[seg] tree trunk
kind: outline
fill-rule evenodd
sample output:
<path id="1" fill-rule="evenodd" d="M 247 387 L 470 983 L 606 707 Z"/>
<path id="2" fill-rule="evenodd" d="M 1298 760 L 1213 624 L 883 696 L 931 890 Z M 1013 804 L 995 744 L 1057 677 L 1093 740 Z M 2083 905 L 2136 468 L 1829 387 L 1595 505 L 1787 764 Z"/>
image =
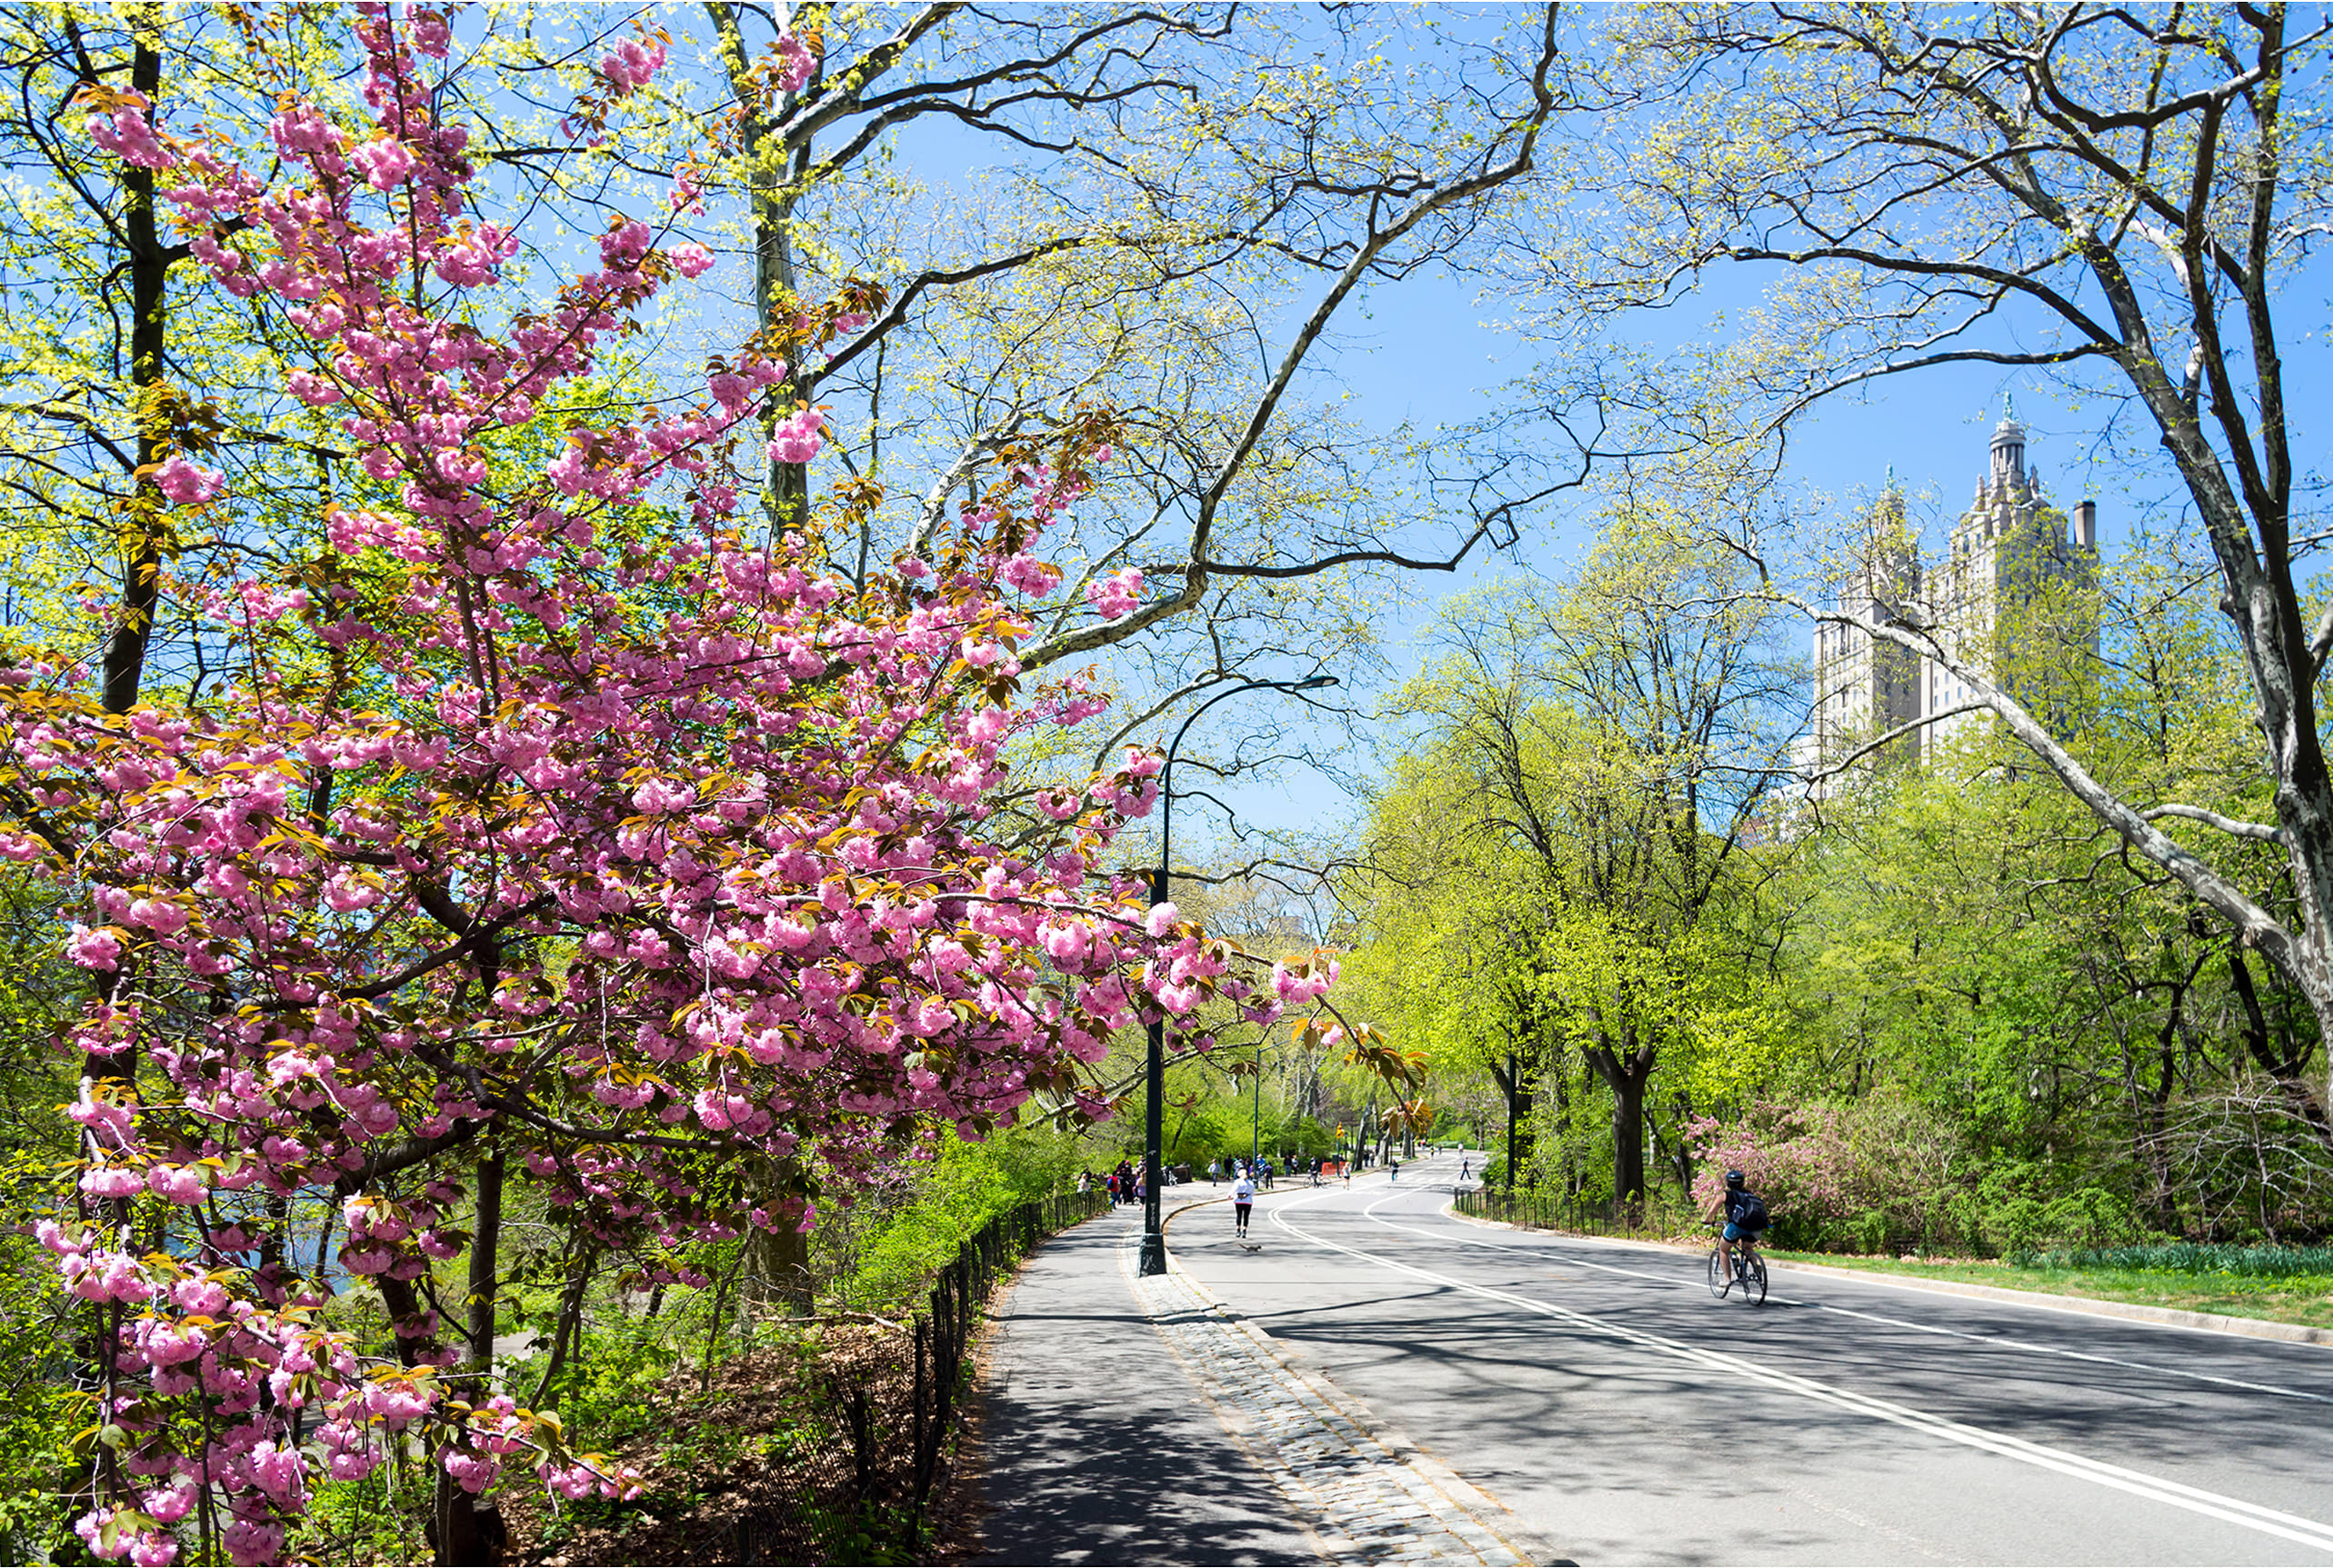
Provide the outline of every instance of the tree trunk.
<path id="1" fill-rule="evenodd" d="M 781 1219 L 776 1230 L 750 1229 L 746 1240 L 746 1293 L 757 1301 L 778 1303 L 793 1316 L 810 1316 L 815 1305 L 814 1278 L 811 1271 L 808 1236 Z M 801 1195 L 806 1186 L 799 1166 L 788 1162 L 771 1163 L 756 1160 L 748 1174 L 754 1203 L 776 1213 L 783 1203 Z"/>
<path id="2" fill-rule="evenodd" d="M 1507 1190 L 1512 1193 L 1517 1172 L 1529 1164 L 1533 1152 L 1535 1128 L 1532 1120 L 1537 1084 L 1531 1080 L 1522 1056 L 1510 1050 L 1503 1069 L 1495 1060 L 1488 1068 L 1505 1097 L 1507 1118 L 1506 1182 Z"/>
<path id="3" fill-rule="evenodd" d="M 475 1405 L 489 1394 L 496 1333 L 499 1233 L 502 1218 L 505 1164 L 498 1151 L 479 1163 L 476 1182 L 476 1213 L 469 1260 L 466 1313 L 467 1355 L 465 1396 Z M 507 1540 L 497 1505 L 481 1502 L 461 1488 L 441 1466 L 435 1475 L 433 1536 L 436 1562 L 443 1568 L 501 1563 Z"/>
<path id="4" fill-rule="evenodd" d="M 786 340 L 797 304 L 796 266 L 790 245 L 790 210 L 796 183 L 806 177 L 811 163 L 811 143 L 805 137 L 787 167 L 782 136 L 774 147 L 766 145 L 783 120 L 785 100 L 776 118 L 764 112 L 735 7 L 716 0 L 705 7 L 719 38 L 724 65 L 739 108 L 740 164 L 746 170 L 754 225 L 756 313 L 765 348 L 774 354 Z M 808 514 L 807 464 L 780 463 L 773 458 L 766 463 L 772 524 L 776 532 L 799 527 Z M 766 434 L 789 409 L 787 401 L 815 396 L 816 377 L 806 361 L 810 352 L 806 345 L 786 355 L 787 376 L 764 421 Z M 800 91 L 814 95 L 820 86 L 822 65 Z"/>
<path id="5" fill-rule="evenodd" d="M 2280 1052 L 2272 1047 L 2267 1014 L 2239 947 L 2230 947 L 2228 957 L 2232 984 L 2244 1010 L 2243 1037 L 2252 1060 L 2273 1079 L 2296 1114 L 2309 1127 L 2319 1142 L 2333 1148 L 2333 1123 L 2305 1074 L 2310 1052 L 2308 1041 L 2292 1041 L 2289 1029 L 2283 1032 L 2286 1048 Z"/>
<path id="6" fill-rule="evenodd" d="M 119 231 L 125 235 L 126 253 L 115 265 L 128 279 L 130 296 L 129 345 L 132 413 L 137 423 L 135 463 L 142 468 L 160 461 L 168 439 L 168 424 L 147 394 L 164 380 L 167 274 L 173 259 L 165 244 L 156 212 L 155 171 L 123 163 L 118 178 L 124 202 Z M 132 496 L 122 508 L 122 589 L 115 627 L 106 641 L 100 666 L 101 704 L 108 714 L 126 714 L 138 699 L 158 594 L 165 531 L 162 495 L 152 478 L 132 475 Z M 150 5 L 134 11 L 130 85 L 159 108 L 161 69 L 159 14 Z M 85 1055 L 83 1072 L 95 1084 L 127 1093 L 136 1079 L 138 1052 L 134 1045 L 112 1054 Z M 106 1005 L 121 1004 L 135 979 L 131 961 L 125 954 L 113 969 L 92 972 L 93 984 Z M 108 1225 L 117 1228 L 128 1221 L 129 1201 L 116 1198 L 105 1203 Z"/>
<path id="7" fill-rule="evenodd" d="M 135 460 L 141 468 L 161 462 L 170 437 L 167 418 L 146 395 L 165 380 L 166 279 L 173 258 L 164 241 L 156 212 L 155 171 L 125 163 L 120 180 L 125 200 L 122 226 L 127 241 L 126 271 L 131 290 L 130 371 L 138 430 Z M 125 524 L 120 614 L 103 656 L 101 702 L 106 713 L 125 714 L 137 702 L 158 599 L 165 535 L 162 496 L 152 478 L 137 478 L 132 502 L 123 514 Z M 140 8 L 143 20 L 135 35 L 130 84 L 151 102 L 158 103 L 161 60 L 152 8 Z"/>
<path id="8" fill-rule="evenodd" d="M 572 1271 L 563 1293 L 550 1353 L 532 1397 L 526 1403 L 530 1408 L 544 1409 L 546 1397 L 556 1398 L 556 1386 L 579 1335 L 583 1305 L 600 1254 L 596 1251 L 587 1251 L 572 1264 Z"/>
<path id="9" fill-rule="evenodd" d="M 1656 1060 L 1656 1050 L 1649 1044 L 1626 1054 L 1609 1044 L 1591 1048 L 1587 1053 L 1588 1061 L 1613 1093 L 1614 1189 L 1616 1201 L 1640 1204 L 1646 1196 L 1644 1126 L 1646 1092 Z"/>

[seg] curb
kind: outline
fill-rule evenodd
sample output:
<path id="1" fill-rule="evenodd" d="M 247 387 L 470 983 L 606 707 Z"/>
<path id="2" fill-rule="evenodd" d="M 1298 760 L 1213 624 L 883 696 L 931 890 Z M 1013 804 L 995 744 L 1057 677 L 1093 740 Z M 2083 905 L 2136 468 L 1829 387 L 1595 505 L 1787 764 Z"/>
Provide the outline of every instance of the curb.
<path id="1" fill-rule="evenodd" d="M 1238 1412 L 1220 1403 L 1209 1390 L 1205 1376 L 1171 1336 L 1159 1333 L 1160 1343 L 1189 1383 L 1199 1402 L 1287 1504 L 1290 1516 L 1311 1544 L 1316 1562 L 1328 1568 L 1339 1563 L 1338 1543 L 1324 1533 L 1324 1523 L 1285 1483 L 1248 1421 Z M 1157 1321 L 1139 1293 L 1138 1245 L 1129 1247 L 1122 1242 L 1117 1248 L 1119 1267 L 1131 1299 L 1157 1333 Z M 1168 1249 L 1168 1276 L 1181 1275 L 1188 1286 L 1198 1283 L 1177 1266 Z M 1161 1236 L 1175 1215 L 1162 1214 Z M 1213 1297 L 1202 1290 L 1197 1293 L 1208 1301 Z M 1244 1323 L 1237 1326 L 1254 1333 Z"/>
<path id="2" fill-rule="evenodd" d="M 2149 1324 L 2333 1348 L 2333 1329 L 2091 1298 L 2068 1296 L 1960 1282 L 1876 1273 L 1872 1272 L 1767 1258 L 1771 1269 L 1917 1289 L 1940 1293 L 2000 1301 L 2041 1309 L 2113 1318 Z"/>
<path id="3" fill-rule="evenodd" d="M 2004 1302 L 2034 1309 L 2116 1319 L 2154 1326 L 2213 1333 L 2323 1348 L 2333 1347 L 2333 1329 L 2154 1306 L 1817 1264 L 1780 1259 L 1767 1255 L 1769 1269 L 1846 1280 L 1878 1286 Z M 1440 1212 L 1461 1223 L 1559 1236 L 1575 1234 L 1477 1218 L 1457 1213 L 1454 1200 Z M 1607 1244 L 1690 1254 L 1698 1251 L 1675 1243 L 1619 1238 L 1580 1236 Z"/>
<path id="4" fill-rule="evenodd" d="M 1543 1543 L 1506 1504 L 1461 1476 L 1433 1453 L 1377 1415 L 1372 1408 L 1337 1384 L 1325 1369 L 1309 1364 L 1305 1352 L 1273 1337 L 1217 1295 L 1181 1264 L 1169 1245 L 1167 1273 L 1196 1298 L 1207 1303 L 1221 1323 L 1257 1347 L 1321 1403 L 1397 1463 L 1406 1464 L 1521 1562 L 1569 1560 L 1545 1557 Z M 1228 1430 L 1243 1439 L 1248 1438 L 1245 1418 L 1215 1403 L 1201 1386 L 1201 1393 Z M 1322 1535 L 1312 1526 L 1326 1548 L 1324 1559 L 1334 1563 L 1350 1556 L 1353 1543 L 1337 1537 Z M 1230 1201 L 1227 1195 L 1184 1205 L 1162 1219 L 1162 1233 L 1184 1213 Z M 1517 1543 L 1527 1543 L 1540 1550 L 1524 1550 Z"/>

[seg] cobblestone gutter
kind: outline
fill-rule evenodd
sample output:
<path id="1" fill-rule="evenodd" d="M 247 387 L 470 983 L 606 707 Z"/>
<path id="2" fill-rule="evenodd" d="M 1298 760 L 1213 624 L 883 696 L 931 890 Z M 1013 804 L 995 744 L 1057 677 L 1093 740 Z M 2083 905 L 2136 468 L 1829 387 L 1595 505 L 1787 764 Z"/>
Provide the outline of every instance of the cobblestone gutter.
<path id="1" fill-rule="evenodd" d="M 1363 1405 L 1324 1376 L 1295 1364 L 1262 1333 L 1219 1302 L 1199 1281 L 1170 1263 L 1170 1273 L 1145 1278 L 1136 1273 L 1137 1234 L 1121 1251 L 1121 1267 L 1153 1323 L 1232 1434 L 1253 1455 L 1259 1474 L 1278 1487 L 1313 1532 L 1324 1561 L 1336 1563 L 1432 1563 L 1523 1564 L 1530 1559 L 1507 1540 L 1515 1528 L 1505 1508 L 1379 1424 Z"/>

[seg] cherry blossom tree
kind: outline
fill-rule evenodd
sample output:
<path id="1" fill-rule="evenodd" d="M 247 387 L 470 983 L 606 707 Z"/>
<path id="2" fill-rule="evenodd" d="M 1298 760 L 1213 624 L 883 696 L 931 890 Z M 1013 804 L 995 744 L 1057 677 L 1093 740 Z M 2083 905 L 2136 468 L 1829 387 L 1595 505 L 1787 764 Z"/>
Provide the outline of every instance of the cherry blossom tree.
<path id="1" fill-rule="evenodd" d="M 106 710 L 82 668 L 23 663 L 0 671 L 0 854 L 46 870 L 84 903 L 68 954 L 100 980 L 68 1045 L 95 1064 L 70 1114 L 85 1133 L 75 1210 L 39 1233 L 96 1320 L 97 1493 L 79 1529 L 103 1558 L 276 1560 L 319 1478 L 362 1477 L 416 1441 L 440 1469 L 439 1555 L 462 1557 L 469 1498 L 519 1464 L 566 1496 L 623 1491 L 627 1477 L 490 1384 L 497 1233 L 506 1182 L 533 1184 L 556 1222 L 684 1280 L 687 1243 L 801 1227 L 938 1128 L 975 1139 L 1034 1112 L 1095 1119 L 1109 1108 L 1088 1072 L 1113 1033 L 1162 1015 L 1179 1049 L 1208 1049 L 1222 1020 L 1260 1026 L 1327 990 L 1328 962 L 1261 968 L 1103 866 L 1114 835 L 1155 802 L 1156 759 L 1144 753 L 1040 799 L 1042 827 L 992 814 L 1017 742 L 1106 705 L 1080 675 L 1021 691 L 1018 648 L 1059 575 L 1033 552 L 1112 454 L 1102 413 L 1005 452 L 1000 476 L 923 549 L 855 584 L 823 574 L 823 529 L 856 527 L 846 497 L 773 538 L 732 526 L 765 464 L 804 462 L 823 437 L 816 410 L 768 406 L 786 367 L 751 344 L 710 365 L 699 387 L 658 402 L 610 402 L 606 363 L 640 305 L 710 262 L 678 229 L 691 203 L 685 177 L 666 214 L 613 222 L 591 265 L 538 307 L 504 314 L 496 281 L 515 244 L 439 103 L 446 17 L 357 7 L 365 122 L 288 100 L 257 148 L 156 125 L 135 91 L 92 101 L 91 136 L 155 179 L 196 259 L 235 297 L 271 302 L 306 339 L 289 389 L 335 416 L 366 477 L 325 520 L 323 553 L 289 575 L 183 585 L 236 677 L 178 706 Z M 342 1270 L 380 1293 L 394 1340 L 369 1343 L 284 1243 L 292 1203 L 333 1200 Z M 226 480 L 185 452 L 168 452 L 149 476 L 170 508 L 231 505 Z M 739 1213 L 740 1173 L 758 1162 L 807 1171 L 824 1179 Z M 600 94 L 635 92 L 663 63 L 647 37 L 600 63 Z M 467 1297 L 443 1299 L 434 1266 L 468 1254 Z M 1086 609 L 1110 617 L 1139 584 L 1116 579 Z M 828 336 L 854 329 L 846 301 L 817 318 Z"/>

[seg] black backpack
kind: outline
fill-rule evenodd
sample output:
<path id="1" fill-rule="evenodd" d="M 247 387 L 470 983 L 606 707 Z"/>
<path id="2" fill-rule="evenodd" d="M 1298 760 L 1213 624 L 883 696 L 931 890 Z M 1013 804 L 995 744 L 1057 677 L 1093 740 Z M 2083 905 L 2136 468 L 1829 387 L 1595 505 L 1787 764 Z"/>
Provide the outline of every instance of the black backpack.
<path id="1" fill-rule="evenodd" d="M 1766 1204 L 1760 1196 L 1745 1191 L 1740 1196 L 1737 1210 L 1733 1223 L 1745 1231 L 1757 1231 L 1767 1227 L 1770 1223 Z"/>

